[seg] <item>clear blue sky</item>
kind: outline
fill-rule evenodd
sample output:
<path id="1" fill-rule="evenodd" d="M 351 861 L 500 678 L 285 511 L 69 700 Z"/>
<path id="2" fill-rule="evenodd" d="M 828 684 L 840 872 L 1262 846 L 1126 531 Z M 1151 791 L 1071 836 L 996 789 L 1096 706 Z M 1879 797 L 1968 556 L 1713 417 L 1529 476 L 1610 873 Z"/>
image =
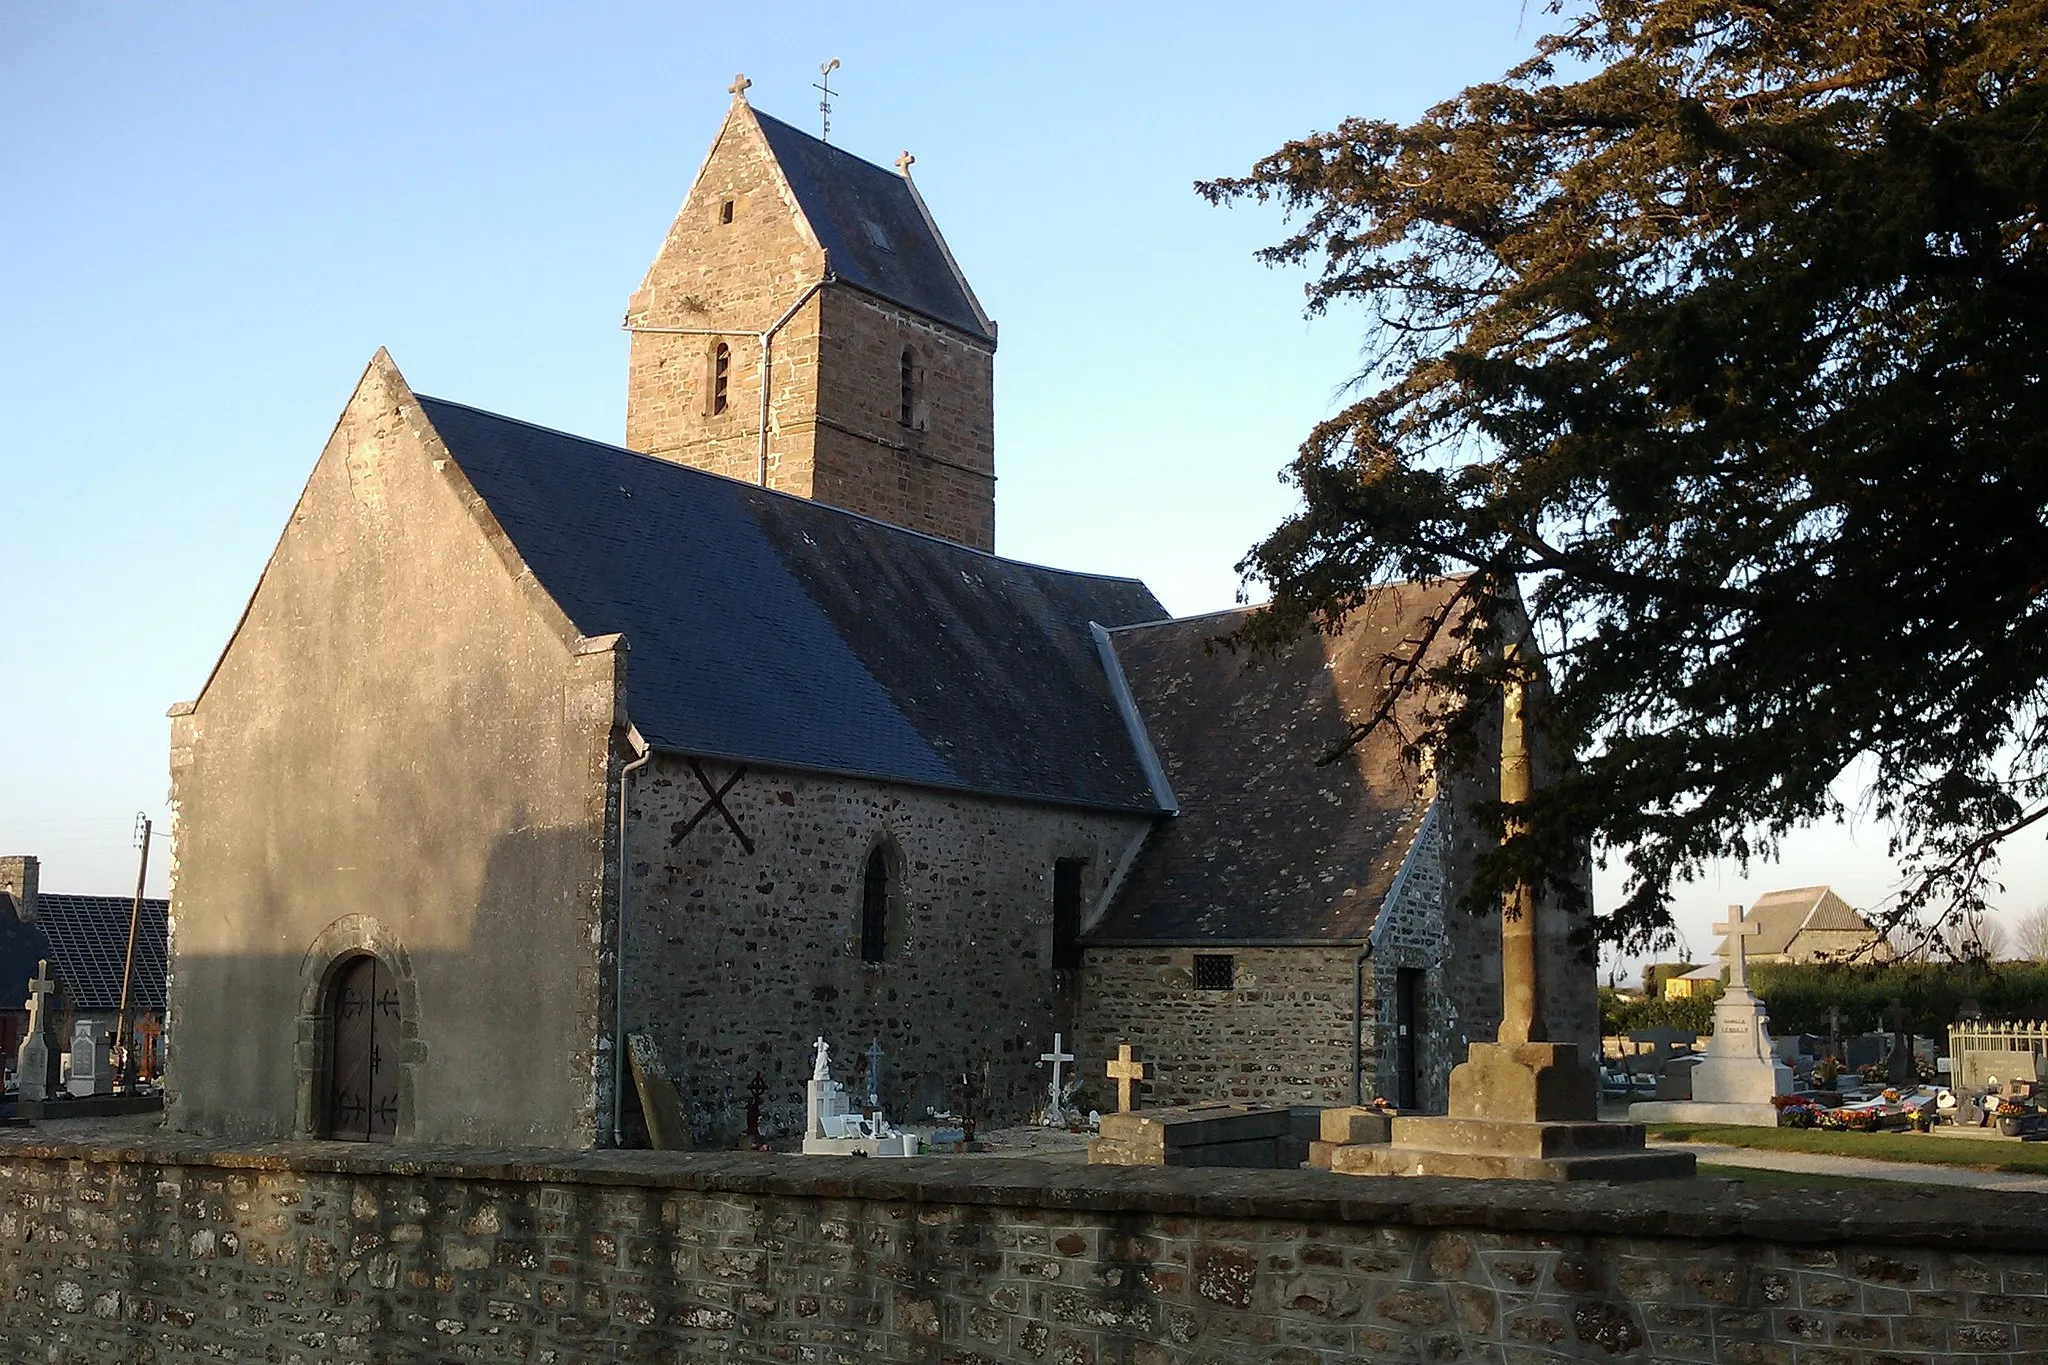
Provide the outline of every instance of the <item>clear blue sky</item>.
<path id="1" fill-rule="evenodd" d="M 1275 475 L 1311 424 L 1330 409 L 1357 355 L 1356 318 L 1304 322 L 1300 280 L 1251 259 L 1282 227 L 1273 212 L 1210 209 L 1189 187 L 1351 113 L 1404 118 L 1525 54 L 1543 7 L 1506 0 L 1430 4 L 1038 6 L 73 4 L 0 6 L 0 826 L 0 852 L 39 852 L 51 890 L 116 891 L 133 884 L 132 814 L 166 815 L 167 705 L 195 694 L 232 627 L 339 409 L 376 346 L 387 346 L 416 389 L 606 440 L 622 437 L 625 346 L 619 320 L 744 70 L 759 108 L 815 129 L 818 63 L 840 57 L 832 140 L 885 166 L 908 147 L 922 189 L 1003 336 L 998 359 L 999 550 L 1038 562 L 1141 576 L 1181 614 L 1231 605 L 1238 557 L 1289 509 Z M 1826 880 L 1866 904 L 1891 884 L 1879 834 L 1802 838 L 1781 866 L 1715 876 L 1682 898 L 1680 924 L 1698 950 L 1719 907 L 1769 887 Z M 2012 879 L 2014 909 L 2040 900 L 2038 846 Z"/>

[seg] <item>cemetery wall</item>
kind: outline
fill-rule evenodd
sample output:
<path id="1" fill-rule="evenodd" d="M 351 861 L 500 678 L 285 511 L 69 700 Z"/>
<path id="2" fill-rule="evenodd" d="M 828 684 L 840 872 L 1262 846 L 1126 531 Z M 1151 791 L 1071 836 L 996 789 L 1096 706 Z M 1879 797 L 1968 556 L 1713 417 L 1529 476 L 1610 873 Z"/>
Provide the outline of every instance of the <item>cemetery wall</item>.
<path id="1" fill-rule="evenodd" d="M 1052 965 L 1052 872 L 1058 859 L 1081 860 L 1083 906 L 1092 905 L 1145 820 L 827 776 L 749 768 L 721 799 L 732 821 L 707 806 L 707 791 L 686 759 L 660 755 L 635 777 L 631 801 L 626 1028 L 653 1034 L 700 1138 L 743 1132 L 749 1083 L 758 1072 L 765 1082 L 764 1131 L 782 1136 L 800 1129 L 815 1037 L 833 1045 L 833 1077 L 863 1095 L 866 1048 L 878 1040 L 884 1055 L 880 1098 L 898 1121 L 922 1121 L 927 1107 L 954 1108 L 961 1071 L 987 1058 L 990 1073 L 983 1120 L 1013 1122 L 1044 1101 L 1048 1073 L 1036 1064 L 1058 1030 L 1073 1041 L 1073 981 Z M 861 960 L 863 873 L 871 849 L 884 848 L 891 872 L 886 948 L 880 963 Z M 733 765 L 705 760 L 697 764 L 716 789 L 734 775 Z M 1084 1075 L 1100 1078 L 1104 1057 L 1082 1053 Z"/>
<path id="2" fill-rule="evenodd" d="M 1341 1361 L 1723 1361 L 1778 1365 L 1945 1359 L 2012 1365 L 2048 1357 L 2048 1222 L 2040 1197 L 1904 1188 L 1880 1201 L 1711 1181 L 1629 1187 L 1497 1183 L 1344 1177 L 1325 1173 L 1106 1168 L 963 1157 L 896 1162 L 674 1153 L 465 1153 L 453 1148 L 180 1150 L 156 1140 L 115 1151 L 14 1139 L 0 1146 L 0 1359 L 54 1362 L 231 1360 L 276 1362 L 647 1361 L 949 1362 L 953 1365 L 1340 1365 Z"/>

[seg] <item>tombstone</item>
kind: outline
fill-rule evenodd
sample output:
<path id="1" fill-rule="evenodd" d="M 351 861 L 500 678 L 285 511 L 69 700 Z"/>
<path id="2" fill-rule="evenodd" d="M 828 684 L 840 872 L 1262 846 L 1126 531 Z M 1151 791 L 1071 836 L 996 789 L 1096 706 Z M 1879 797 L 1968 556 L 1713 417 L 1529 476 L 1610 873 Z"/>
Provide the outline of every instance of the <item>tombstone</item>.
<path id="1" fill-rule="evenodd" d="M 1793 1070 L 1779 1059 L 1767 1027 L 1765 1005 L 1748 989 L 1746 971 L 1746 938 L 1761 932 L 1755 924 L 1744 921 L 1742 906 L 1731 906 L 1728 922 L 1713 926 L 1715 931 L 1726 935 L 1730 945 L 1730 981 L 1714 1009 L 1714 1031 L 1703 1057 L 1691 1070 L 1689 1101 L 1666 1101 L 1660 1101 L 1631 1106 L 1630 1118 L 1639 1121 L 1713 1121 L 1775 1127 L 1779 1117 L 1773 1099 L 1793 1091 Z"/>
<path id="2" fill-rule="evenodd" d="M 748 1086 L 747 1121 L 746 1134 L 749 1148 L 756 1151 L 767 1150 L 761 1131 L 762 1108 L 767 1088 L 765 1077 L 758 1069 Z"/>
<path id="3" fill-rule="evenodd" d="M 24 1005 L 29 1015 L 25 1037 L 17 1052 L 18 1097 L 21 1102 L 40 1102 L 48 1098 L 60 1087 L 60 1051 L 50 1033 L 53 1023 L 49 1016 L 49 997 L 55 988 L 47 959 L 38 963 L 38 972 L 29 984 L 30 995 Z"/>
<path id="4" fill-rule="evenodd" d="M 644 1033 L 628 1034 L 628 1055 L 631 1075 L 648 1133 L 650 1147 L 659 1150 L 683 1150 L 691 1145 L 691 1129 L 683 1113 L 680 1095 L 651 1036 Z"/>
<path id="5" fill-rule="evenodd" d="M 1844 1045 L 1847 1066 L 1854 1071 L 1884 1061 L 1889 1043 L 1889 1035 L 1881 1033 L 1867 1033 L 1847 1038 Z"/>
<path id="6" fill-rule="evenodd" d="M 1089 1164 L 1195 1166 L 1293 1170 L 1307 1157 L 1327 1111 L 1306 1107 L 1262 1107 L 1231 1104 L 1215 1104 L 1138 1111 L 1102 1116 L 1100 1136 L 1089 1142 Z"/>
<path id="7" fill-rule="evenodd" d="M 813 1071 L 807 1087 L 806 1127 L 801 1150 L 808 1155 L 827 1155 L 885 1157 L 908 1157 L 917 1153 L 917 1136 L 896 1131 L 879 1110 L 865 1115 L 848 1109 L 845 1086 L 831 1079 L 829 1068 L 829 1046 L 822 1037 L 816 1039 Z"/>
<path id="8" fill-rule="evenodd" d="M 112 1093 L 111 1057 L 109 1039 L 103 1024 L 87 1018 L 76 1019 L 70 1054 L 70 1074 L 67 1088 L 72 1096 L 80 1099 Z"/>
<path id="9" fill-rule="evenodd" d="M 1664 1026 L 1630 1032 L 1629 1039 L 1632 1043 L 1650 1046 L 1652 1050 L 1649 1058 L 1651 1075 L 1661 1075 L 1669 1064 L 1681 1056 L 1689 1055 L 1697 1045 L 1697 1036 L 1693 1031 Z"/>

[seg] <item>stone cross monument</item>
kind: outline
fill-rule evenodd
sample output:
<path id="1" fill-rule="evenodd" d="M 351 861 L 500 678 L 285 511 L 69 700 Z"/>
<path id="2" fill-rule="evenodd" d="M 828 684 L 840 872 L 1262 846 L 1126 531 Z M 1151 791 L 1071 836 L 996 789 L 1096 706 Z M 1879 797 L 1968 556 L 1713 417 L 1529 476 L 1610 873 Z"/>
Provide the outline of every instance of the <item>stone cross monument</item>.
<path id="1" fill-rule="evenodd" d="M 1075 1055 L 1062 1050 L 1063 1036 L 1056 1032 L 1050 1051 L 1039 1058 L 1040 1063 L 1051 1063 L 1052 1075 L 1049 1087 L 1049 1103 L 1044 1116 L 1046 1126 L 1059 1126 L 1065 1122 L 1062 1067 L 1077 1060 Z"/>
<path id="2" fill-rule="evenodd" d="M 1502 896 L 1502 1016 L 1495 1042 L 1471 1042 L 1467 1061 L 1451 1070 L 1448 1117 L 1393 1117 L 1389 1142 L 1339 1146 L 1330 1155 L 1331 1169 L 1342 1173 L 1450 1175 L 1472 1177 L 1628 1180 L 1692 1175 L 1696 1160 L 1690 1153 L 1647 1151 L 1642 1125 L 1598 1122 L 1596 1077 L 1574 1044 L 1548 1041 L 1542 1014 L 1538 940 L 1542 920 L 1536 888 L 1519 881 Z M 1516 813 L 1532 796 L 1532 769 L 1525 715 L 1527 687 L 1523 654 L 1510 646 L 1502 698 L 1500 788 L 1509 838 L 1526 827 Z"/>
<path id="3" fill-rule="evenodd" d="M 49 1017 L 48 1000 L 55 988 L 47 960 L 40 960 L 36 976 L 29 983 L 30 994 L 24 1005 L 29 1015 L 26 1034 L 17 1054 L 18 1098 L 25 1102 L 40 1102 L 50 1097 L 60 1086 L 60 1053 L 51 1034 L 53 1022 Z"/>
<path id="4" fill-rule="evenodd" d="M 1749 989 L 1746 968 L 1746 940 L 1760 932 L 1759 925 L 1745 921 L 1743 906 L 1730 906 L 1727 922 L 1713 925 L 1713 930 L 1726 936 L 1729 944 L 1730 982 L 1714 1009 L 1714 1029 L 1704 1059 L 1692 1073 L 1692 1104 L 1697 1105 L 1746 1106 L 1749 1116 L 1734 1112 L 1712 1116 L 1724 1121 L 1776 1124 L 1773 1097 L 1792 1091 L 1792 1070 L 1777 1059 L 1768 1030 L 1765 1006 Z"/>

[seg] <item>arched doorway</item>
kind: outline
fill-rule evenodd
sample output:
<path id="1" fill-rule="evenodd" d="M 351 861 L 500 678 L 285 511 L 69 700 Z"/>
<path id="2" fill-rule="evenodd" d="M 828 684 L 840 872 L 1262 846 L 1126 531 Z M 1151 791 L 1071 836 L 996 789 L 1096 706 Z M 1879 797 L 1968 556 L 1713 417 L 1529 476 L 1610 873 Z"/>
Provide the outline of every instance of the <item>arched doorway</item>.
<path id="1" fill-rule="evenodd" d="M 399 1109 L 398 1060 L 402 1018 L 397 980 L 377 957 L 361 954 L 342 963 L 336 973 L 330 997 L 327 1103 L 328 1137 L 341 1140 L 389 1143 L 395 1139 Z"/>

